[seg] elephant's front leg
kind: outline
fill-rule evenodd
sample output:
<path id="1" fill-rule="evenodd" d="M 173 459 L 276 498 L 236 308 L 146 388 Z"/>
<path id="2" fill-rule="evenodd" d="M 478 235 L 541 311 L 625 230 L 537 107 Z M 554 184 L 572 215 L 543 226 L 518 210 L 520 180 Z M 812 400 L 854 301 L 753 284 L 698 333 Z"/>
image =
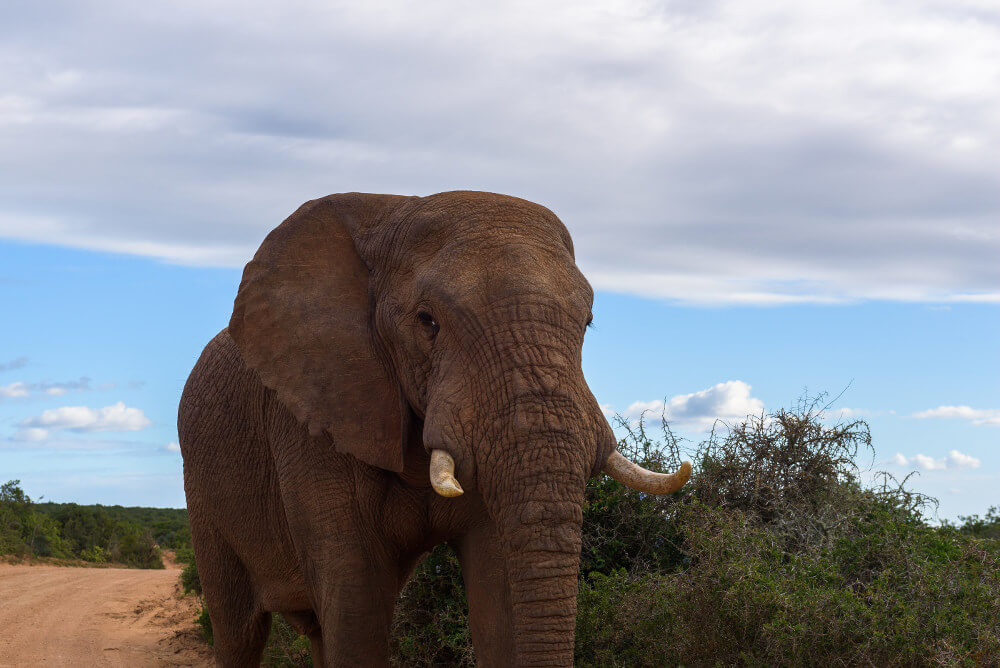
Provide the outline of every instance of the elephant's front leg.
<path id="1" fill-rule="evenodd" d="M 478 664 L 485 667 L 506 666 L 513 665 L 514 657 L 513 629 L 504 558 L 496 529 L 487 520 L 460 538 L 450 541 L 458 555 L 462 570 L 469 607 L 469 623 Z"/>
<path id="2" fill-rule="evenodd" d="M 320 620 L 323 649 L 323 658 L 325 666 L 387 666 L 389 639 L 394 608 L 401 586 L 396 563 L 381 559 L 366 549 L 352 548 L 352 557 L 333 559 L 317 569 L 317 581 L 313 587 L 317 616 Z"/>

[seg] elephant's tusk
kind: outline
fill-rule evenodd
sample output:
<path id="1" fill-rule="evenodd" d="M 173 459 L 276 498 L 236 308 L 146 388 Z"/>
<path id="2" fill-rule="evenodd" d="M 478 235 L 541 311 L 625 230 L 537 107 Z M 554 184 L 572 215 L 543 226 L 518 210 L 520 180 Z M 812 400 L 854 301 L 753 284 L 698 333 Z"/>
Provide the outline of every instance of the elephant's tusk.
<path id="1" fill-rule="evenodd" d="M 453 459 L 446 451 L 439 449 L 432 449 L 429 470 L 431 484 L 439 495 L 449 498 L 461 495 L 464 491 L 454 476 L 455 463 Z"/>
<path id="2" fill-rule="evenodd" d="M 607 459 L 603 469 L 609 476 L 628 487 L 640 491 L 655 494 L 669 494 L 677 491 L 689 480 L 692 468 L 690 462 L 684 461 L 678 471 L 672 474 L 655 473 L 639 466 L 628 459 L 615 449 Z"/>

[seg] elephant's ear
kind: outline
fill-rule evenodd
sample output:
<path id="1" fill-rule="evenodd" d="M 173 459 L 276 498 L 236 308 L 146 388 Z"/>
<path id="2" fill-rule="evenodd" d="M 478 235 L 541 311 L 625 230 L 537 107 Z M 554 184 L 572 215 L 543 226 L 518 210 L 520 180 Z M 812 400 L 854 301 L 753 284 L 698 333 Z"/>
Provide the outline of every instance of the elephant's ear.
<path id="1" fill-rule="evenodd" d="M 370 464 L 397 472 L 403 469 L 403 431 L 399 386 L 376 354 L 369 289 L 370 270 L 356 248 L 355 237 L 368 233 L 390 214 L 392 209 L 408 198 L 352 193 L 331 196 L 306 203 L 267 236 L 252 260 L 246 265 L 228 330 L 247 363 L 314 436 L 328 432 L 337 451 L 349 453 Z"/>

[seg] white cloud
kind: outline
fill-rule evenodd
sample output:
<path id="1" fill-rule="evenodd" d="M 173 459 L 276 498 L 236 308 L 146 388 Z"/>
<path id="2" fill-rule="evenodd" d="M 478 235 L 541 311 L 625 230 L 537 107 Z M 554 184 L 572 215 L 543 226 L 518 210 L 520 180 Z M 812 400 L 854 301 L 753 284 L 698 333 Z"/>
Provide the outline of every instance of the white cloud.
<path id="1" fill-rule="evenodd" d="M 180 447 L 178 443 L 174 442 L 169 442 L 162 447 L 169 452 L 180 453 Z"/>
<path id="2" fill-rule="evenodd" d="M 34 427 L 21 427 L 14 435 L 14 440 L 34 442 L 42 441 L 47 439 L 49 435 L 49 431 L 46 429 Z"/>
<path id="3" fill-rule="evenodd" d="M 981 460 L 953 449 L 949 453 L 946 459 L 948 468 L 965 469 L 972 469 L 979 468 L 981 464 Z"/>
<path id="4" fill-rule="evenodd" d="M 16 433 L 14 438 L 20 440 L 40 440 L 46 437 L 50 431 L 69 430 L 77 432 L 114 432 L 137 431 L 149 426 L 151 422 L 145 415 L 141 409 L 128 407 L 120 401 L 114 404 L 97 410 L 83 406 L 69 406 L 46 410 L 41 415 L 29 418 L 20 423 L 21 429 Z"/>
<path id="5" fill-rule="evenodd" d="M 751 396 L 751 385 L 739 380 L 730 380 L 701 391 L 672 397 L 665 401 L 637 401 L 630 405 L 624 413 L 625 417 L 636 419 L 645 412 L 650 412 L 658 418 L 662 413 L 669 422 L 689 428 L 710 429 L 717 420 L 740 420 L 748 415 L 760 413 L 764 407 L 763 401 Z"/>
<path id="6" fill-rule="evenodd" d="M 24 382 L 15 382 L 5 386 L 0 386 L 0 397 L 9 398 L 16 398 L 27 397 L 29 394 L 29 388 Z"/>
<path id="7" fill-rule="evenodd" d="M 579 262 L 596 287 L 702 304 L 837 303 L 862 299 L 1000 303 L 1000 197 L 992 147 L 1000 143 L 995 101 L 1000 95 L 1000 20 L 992 8 L 970 0 L 772 4 L 756 0 L 685 1 L 603 0 L 480 3 L 434 2 L 296 3 L 294 10 L 260 0 L 171 3 L 169 21 L 158 6 L 110 0 L 82 13 L 71 0 L 21 4 L 4 16 L 0 61 L 5 63 L 0 103 L 1 236 L 153 256 L 185 263 L 243 265 L 266 232 L 303 201 L 330 192 L 353 190 L 421 194 L 462 187 L 508 192 L 547 204 L 565 220 L 574 235 Z M 131 57 L 141 41 L 144 57 Z"/>
<path id="8" fill-rule="evenodd" d="M 1000 409 L 975 409 L 968 406 L 952 406 L 948 405 L 913 413 L 911 417 L 921 419 L 937 418 L 950 419 L 962 419 L 971 421 L 975 425 L 981 425 L 1000 426 Z"/>
<path id="9" fill-rule="evenodd" d="M 900 453 L 896 453 L 888 462 L 899 467 L 912 466 L 926 471 L 941 470 L 952 470 L 975 469 L 980 467 L 981 463 L 980 459 L 954 449 L 949 451 L 946 457 L 936 459 L 923 454 L 917 454 L 909 458 Z"/>
<path id="10" fill-rule="evenodd" d="M 911 458 L 912 464 L 924 470 L 932 470 L 945 469 L 947 462 L 944 460 L 936 460 L 928 455 L 918 454 Z"/>

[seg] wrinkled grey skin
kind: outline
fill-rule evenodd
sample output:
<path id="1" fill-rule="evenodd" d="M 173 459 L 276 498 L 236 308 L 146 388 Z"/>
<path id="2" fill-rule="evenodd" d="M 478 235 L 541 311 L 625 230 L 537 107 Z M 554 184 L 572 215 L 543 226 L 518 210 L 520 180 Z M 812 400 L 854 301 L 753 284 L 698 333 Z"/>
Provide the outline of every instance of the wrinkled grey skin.
<path id="1" fill-rule="evenodd" d="M 592 290 L 576 266 L 568 231 L 550 210 L 523 200 L 489 193 L 455 192 L 419 198 L 356 194 L 336 195 L 306 203 L 269 236 L 245 271 L 230 326 L 209 343 L 188 380 L 180 403 L 179 430 L 195 553 L 214 630 L 216 656 L 221 666 L 257 664 L 273 612 L 281 612 L 311 638 L 318 665 L 385 665 L 391 616 L 398 594 L 421 556 L 444 540 L 458 552 L 467 588 L 474 645 L 481 665 L 572 665 L 584 482 L 598 472 L 614 446 L 614 437 L 581 372 L 581 348 L 592 305 Z M 452 456 L 464 495 L 449 500 L 435 494 L 428 481 L 429 450 L 442 449 Z"/>

